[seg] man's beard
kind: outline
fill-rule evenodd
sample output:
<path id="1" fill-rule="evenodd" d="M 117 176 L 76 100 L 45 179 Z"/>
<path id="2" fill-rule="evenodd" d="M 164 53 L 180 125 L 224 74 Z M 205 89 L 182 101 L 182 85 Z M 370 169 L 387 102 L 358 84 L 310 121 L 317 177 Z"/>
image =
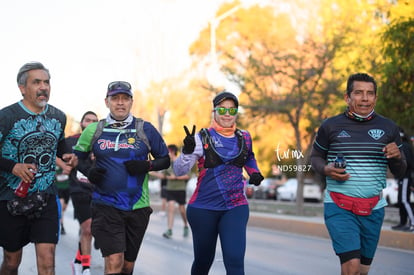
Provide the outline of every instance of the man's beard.
<path id="1" fill-rule="evenodd" d="M 47 101 L 46 100 L 42 100 L 42 101 L 36 103 L 38 107 L 43 108 L 47 105 Z"/>

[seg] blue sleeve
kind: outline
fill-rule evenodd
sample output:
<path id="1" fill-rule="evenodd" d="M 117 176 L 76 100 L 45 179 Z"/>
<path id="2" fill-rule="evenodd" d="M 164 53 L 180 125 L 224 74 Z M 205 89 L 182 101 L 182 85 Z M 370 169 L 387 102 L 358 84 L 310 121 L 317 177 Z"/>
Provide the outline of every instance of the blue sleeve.
<path id="1" fill-rule="evenodd" d="M 158 131 L 152 124 L 148 122 L 144 122 L 144 126 L 143 127 L 144 131 L 147 136 L 148 139 L 151 147 L 151 154 L 155 159 L 158 158 L 164 157 L 169 155 L 167 146 L 166 145 L 164 140 Z"/>
<path id="2" fill-rule="evenodd" d="M 248 147 L 248 157 L 244 167 L 248 174 L 251 175 L 252 173 L 259 172 L 260 174 L 260 171 L 257 164 L 257 160 L 255 158 L 254 151 L 253 153 L 252 140 L 250 134 L 248 131 L 243 131 L 243 135 L 246 142 L 246 146 Z"/>

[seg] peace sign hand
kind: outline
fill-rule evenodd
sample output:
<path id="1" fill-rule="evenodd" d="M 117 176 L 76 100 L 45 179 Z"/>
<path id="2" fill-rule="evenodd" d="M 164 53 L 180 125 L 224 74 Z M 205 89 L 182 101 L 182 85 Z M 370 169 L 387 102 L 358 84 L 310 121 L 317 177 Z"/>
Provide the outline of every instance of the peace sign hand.
<path id="1" fill-rule="evenodd" d="M 184 126 L 184 129 L 186 133 L 186 136 L 183 141 L 184 144 L 182 152 L 185 154 L 191 154 L 194 152 L 195 146 L 195 133 L 196 127 L 194 124 L 191 133 L 189 131 L 187 127 L 188 126 Z"/>

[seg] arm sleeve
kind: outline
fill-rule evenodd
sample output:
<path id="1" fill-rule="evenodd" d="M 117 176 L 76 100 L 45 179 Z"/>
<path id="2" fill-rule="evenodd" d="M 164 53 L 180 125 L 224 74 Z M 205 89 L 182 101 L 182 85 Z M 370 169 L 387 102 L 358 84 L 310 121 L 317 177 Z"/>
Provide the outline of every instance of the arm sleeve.
<path id="1" fill-rule="evenodd" d="M 167 154 L 167 156 L 154 159 L 155 160 L 151 160 L 151 164 L 150 171 L 157 171 L 161 170 L 166 169 L 170 166 L 170 158 Z"/>
<path id="2" fill-rule="evenodd" d="M 317 173 L 323 176 L 325 176 L 324 168 L 325 168 L 327 156 L 329 145 L 327 131 L 324 129 L 327 127 L 325 123 L 324 122 L 318 130 L 315 138 L 311 152 L 310 160 L 312 169 Z"/>
<path id="3" fill-rule="evenodd" d="M 324 168 L 326 164 L 326 155 L 320 151 L 319 151 L 314 148 L 312 148 L 311 155 L 311 165 L 313 170 L 317 173 L 321 175 L 324 175 Z"/>
<path id="4" fill-rule="evenodd" d="M 151 149 L 150 153 L 155 159 L 160 158 L 164 158 L 162 157 L 168 156 L 168 149 L 161 135 L 155 127 L 149 122 L 144 122 L 143 129 L 146 136 L 150 144 Z"/>
<path id="5" fill-rule="evenodd" d="M 394 136 L 394 142 L 397 144 L 400 151 L 401 157 L 400 159 L 394 158 L 392 158 L 388 159 L 388 166 L 392 174 L 398 179 L 403 178 L 406 172 L 407 167 L 407 163 L 404 143 L 403 142 L 400 136 L 399 129 L 398 127 L 395 127 Z"/>
<path id="6" fill-rule="evenodd" d="M 150 160 L 150 166 L 149 171 L 158 171 L 166 169 L 170 166 L 170 159 L 168 149 L 166 145 L 164 140 L 158 131 L 152 124 L 148 122 L 144 122 L 143 129 L 146 136 L 150 143 L 151 149 L 150 155 L 154 157 L 154 159 Z"/>
<path id="7" fill-rule="evenodd" d="M 65 139 L 61 140 L 60 140 L 57 147 L 57 157 L 62 158 L 63 154 L 68 153 L 72 153 L 70 152 L 69 152 L 65 149 L 67 148 L 66 145 Z"/>
<path id="8" fill-rule="evenodd" d="M 248 146 L 248 157 L 246 162 L 244 166 L 244 168 L 249 175 L 250 176 L 254 173 L 260 173 L 255 156 L 253 150 L 252 140 L 250 135 L 251 134 L 246 131 L 244 131 L 244 137 L 246 141 L 246 146 Z"/>
<path id="9" fill-rule="evenodd" d="M 1 157 L 0 160 L 0 170 L 2 170 L 11 173 L 13 169 L 16 164 L 16 162 L 12 160 Z"/>
<path id="10" fill-rule="evenodd" d="M 79 171 L 83 174 L 88 176 L 90 168 L 92 168 L 91 162 L 87 159 L 78 158 L 78 164 L 76 168 Z"/>
<path id="11" fill-rule="evenodd" d="M 397 178 L 403 178 L 405 174 L 407 168 L 407 164 L 406 159 L 404 152 L 403 152 L 400 147 L 401 158 L 399 159 L 392 158 L 388 160 L 388 165 L 392 174 Z"/>
<path id="12" fill-rule="evenodd" d="M 196 134 L 195 139 L 196 145 L 193 153 L 191 154 L 183 154 L 182 152 L 174 162 L 173 168 L 175 176 L 181 176 L 187 174 L 191 169 L 194 165 L 198 159 L 204 155 L 204 153 L 201 140 L 200 138 L 200 134 Z"/>
<path id="13" fill-rule="evenodd" d="M 10 120 L 4 119 L 4 118 L 8 116 L 8 112 L 3 110 L 0 110 L 0 146 L 0 155 L 2 155 L 2 149 L 4 144 L 4 140 L 5 136 L 9 133 L 9 129 L 13 126 L 9 125 Z M 0 170 L 5 171 L 11 173 L 14 167 L 17 163 L 13 160 L 2 157 L 0 157 Z"/>
<path id="14" fill-rule="evenodd" d="M 57 145 L 57 157 L 62 158 L 63 154 L 68 153 L 66 150 L 65 135 L 66 121 L 67 123 L 66 115 L 63 114 L 62 126 L 62 130 L 61 134 L 59 138 L 59 141 Z"/>

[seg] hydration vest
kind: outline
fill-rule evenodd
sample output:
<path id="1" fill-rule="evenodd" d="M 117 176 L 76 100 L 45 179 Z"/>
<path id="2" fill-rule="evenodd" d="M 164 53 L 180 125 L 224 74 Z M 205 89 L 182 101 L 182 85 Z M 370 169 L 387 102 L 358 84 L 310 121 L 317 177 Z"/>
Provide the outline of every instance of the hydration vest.
<path id="1" fill-rule="evenodd" d="M 207 128 L 202 128 L 200 132 L 201 136 L 201 140 L 203 145 L 205 160 L 204 164 L 204 168 L 213 168 L 224 163 L 220 155 L 216 150 L 213 144 L 210 133 Z M 231 160 L 224 164 L 230 164 L 234 165 L 238 167 L 243 167 L 247 161 L 248 155 L 248 149 L 246 145 L 246 142 L 244 138 L 241 130 L 236 129 L 235 134 L 237 138 L 240 150 L 236 156 Z"/>
<path id="2" fill-rule="evenodd" d="M 106 119 L 101 119 L 98 123 L 96 130 L 93 136 L 91 144 L 94 144 L 97 139 L 101 136 L 102 132 L 111 132 L 132 133 L 136 133 L 137 137 L 142 140 L 149 150 L 151 150 L 151 147 L 148 138 L 145 133 L 143 129 L 144 121 L 140 118 L 135 118 L 135 129 L 112 129 L 104 128 L 106 121 Z"/>

